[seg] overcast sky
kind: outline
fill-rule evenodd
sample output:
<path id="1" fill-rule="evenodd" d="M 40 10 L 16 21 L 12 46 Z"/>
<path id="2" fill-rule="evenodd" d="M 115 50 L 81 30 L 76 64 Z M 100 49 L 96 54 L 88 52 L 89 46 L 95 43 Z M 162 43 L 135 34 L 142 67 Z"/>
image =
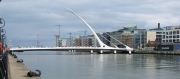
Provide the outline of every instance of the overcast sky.
<path id="1" fill-rule="evenodd" d="M 152 28 L 156 28 L 158 23 L 161 23 L 161 27 L 170 26 L 175 26 L 180 25 L 180 0 L 2 0 L 0 3 L 0 18 L 2 18 L 6 21 L 6 25 L 4 28 L 7 32 L 7 41 L 12 40 L 12 43 L 16 45 L 20 42 L 30 40 L 35 43 L 31 45 L 35 45 L 37 36 L 39 33 L 39 38 L 42 42 L 46 38 L 42 38 L 41 35 L 46 35 L 51 41 L 56 39 L 53 35 L 58 34 L 58 26 L 52 26 L 61 24 L 61 37 L 65 38 L 69 37 L 69 32 L 72 32 L 72 35 L 75 35 L 75 32 L 81 31 L 85 30 L 89 31 L 87 33 L 91 34 L 87 27 L 76 17 L 66 9 L 69 8 L 78 14 L 90 24 L 99 28 L 104 31 L 95 30 L 97 31 L 95 32 L 114 31 L 120 29 L 122 29 L 124 25 L 129 24 L 137 24 L 138 28 L 148 29 Z M 83 25 L 86 28 L 82 28 Z"/>

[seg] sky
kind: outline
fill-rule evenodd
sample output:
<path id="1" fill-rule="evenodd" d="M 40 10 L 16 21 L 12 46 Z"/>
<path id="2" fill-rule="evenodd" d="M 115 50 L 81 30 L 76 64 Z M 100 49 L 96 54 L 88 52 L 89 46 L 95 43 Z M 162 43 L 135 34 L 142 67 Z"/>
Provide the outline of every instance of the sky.
<path id="1" fill-rule="evenodd" d="M 0 18 L 4 18 L 6 25 L 3 29 L 7 30 L 6 31 L 7 41 L 11 41 L 13 44 L 15 46 L 29 42 L 33 45 L 31 46 L 36 45 L 37 39 L 40 40 L 41 44 L 47 43 L 47 41 L 55 41 L 55 34 L 58 34 L 59 30 L 57 25 L 61 25 L 60 32 L 61 38 L 66 38 L 70 37 L 70 31 L 72 34 L 72 36 L 76 36 L 76 34 L 83 35 L 83 31 L 87 31 L 87 34 L 92 34 L 85 24 L 75 16 L 67 10 L 67 8 L 71 9 L 85 20 L 91 25 L 96 27 L 95 31 L 99 33 L 115 31 L 119 29 L 122 29 L 124 25 L 131 24 L 136 24 L 138 28 L 142 29 L 146 29 L 157 28 L 158 23 L 160 23 L 161 27 L 170 26 L 176 26 L 180 25 L 180 0 L 2 0 L 0 3 Z"/>

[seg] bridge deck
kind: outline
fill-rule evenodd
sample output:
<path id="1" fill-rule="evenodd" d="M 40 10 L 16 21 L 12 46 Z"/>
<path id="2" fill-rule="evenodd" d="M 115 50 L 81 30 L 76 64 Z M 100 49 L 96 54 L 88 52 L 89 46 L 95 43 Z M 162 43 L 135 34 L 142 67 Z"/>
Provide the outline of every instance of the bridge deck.
<path id="1" fill-rule="evenodd" d="M 89 51 L 94 50 L 92 51 L 106 50 L 115 50 L 119 51 L 117 50 L 121 51 L 128 50 L 125 48 L 111 48 L 113 47 L 109 48 L 97 47 L 39 47 L 37 48 L 12 48 L 9 50 L 15 51 L 13 52 L 18 51 L 64 51 L 75 50 L 79 51 L 77 50 L 82 51 Z"/>

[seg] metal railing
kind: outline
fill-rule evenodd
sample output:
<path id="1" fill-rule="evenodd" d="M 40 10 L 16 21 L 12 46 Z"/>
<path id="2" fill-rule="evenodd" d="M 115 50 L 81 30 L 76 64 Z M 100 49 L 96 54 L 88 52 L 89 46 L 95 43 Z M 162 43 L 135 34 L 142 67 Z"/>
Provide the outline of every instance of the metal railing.
<path id="1" fill-rule="evenodd" d="M 8 79 L 8 53 L 4 51 L 7 51 L 3 49 L 7 47 L 6 42 L 7 38 L 6 37 L 6 32 L 3 28 L 5 25 L 5 20 L 1 18 L 0 19 L 0 24 L 2 24 L 2 26 L 0 26 L 0 79 Z M 0 1 L 1 3 L 1 0 Z"/>
<path id="2" fill-rule="evenodd" d="M 8 53 L 7 52 L 2 55 L 0 55 L 0 79 L 8 79 Z"/>

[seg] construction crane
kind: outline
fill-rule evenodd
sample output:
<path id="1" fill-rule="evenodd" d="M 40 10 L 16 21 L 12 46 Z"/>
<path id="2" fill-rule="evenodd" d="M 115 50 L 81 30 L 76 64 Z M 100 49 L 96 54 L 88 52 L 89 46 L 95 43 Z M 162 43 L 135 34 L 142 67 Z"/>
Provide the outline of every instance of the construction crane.
<path id="1" fill-rule="evenodd" d="M 67 34 L 70 34 L 70 39 L 72 34 L 71 32 Z"/>
<path id="2" fill-rule="evenodd" d="M 71 46 L 71 41 L 72 41 L 71 37 L 72 33 L 71 32 L 67 34 L 70 34 L 70 45 L 68 46 Z"/>
<path id="3" fill-rule="evenodd" d="M 37 47 L 40 47 L 39 35 L 38 33 L 37 35 L 37 40 L 36 38 L 37 43 Z"/>
<path id="4" fill-rule="evenodd" d="M 84 36 L 86 36 L 87 31 L 86 30 L 84 31 L 78 31 L 80 32 L 84 32 Z"/>
<path id="5" fill-rule="evenodd" d="M 58 26 L 59 28 L 59 40 L 60 38 L 60 27 L 63 25 L 52 25 L 54 26 Z"/>

